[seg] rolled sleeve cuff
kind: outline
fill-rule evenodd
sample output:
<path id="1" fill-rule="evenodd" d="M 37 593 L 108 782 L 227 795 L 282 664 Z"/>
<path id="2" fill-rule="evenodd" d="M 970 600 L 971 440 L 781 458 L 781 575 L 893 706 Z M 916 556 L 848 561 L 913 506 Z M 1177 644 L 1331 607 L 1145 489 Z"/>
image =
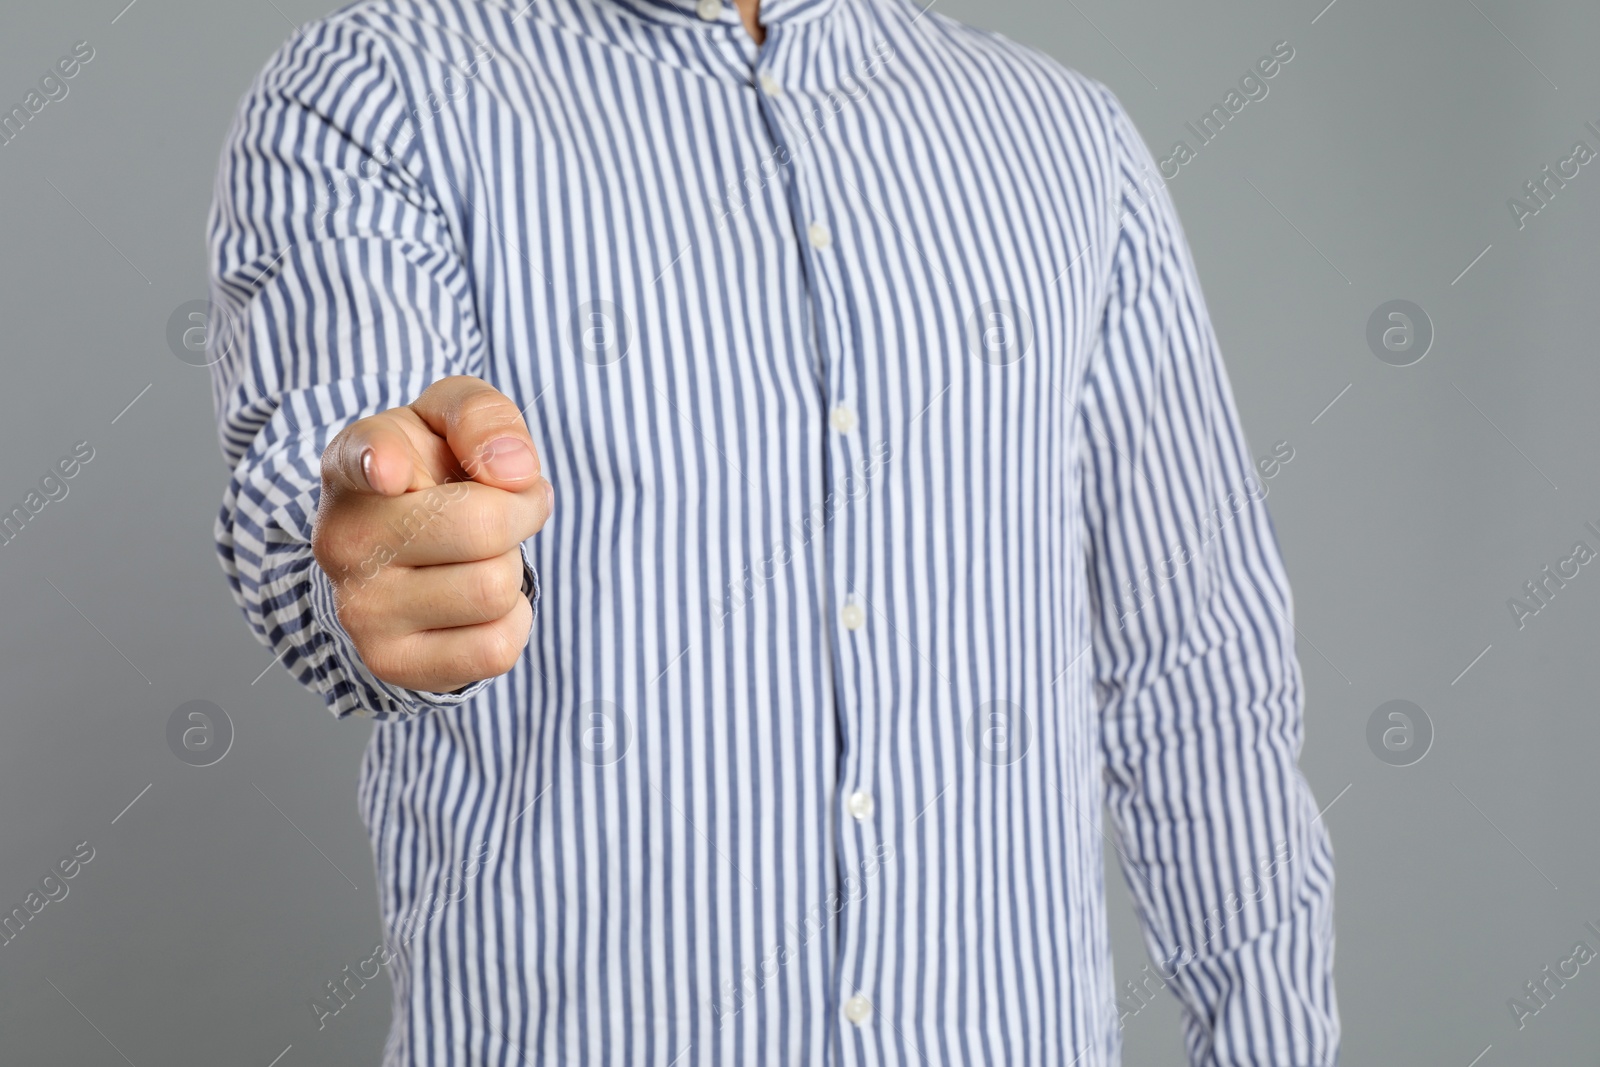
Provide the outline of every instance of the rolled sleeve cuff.
<path id="1" fill-rule="evenodd" d="M 414 717 L 467 703 L 488 687 L 494 679 L 484 679 L 449 693 L 414 690 L 392 685 L 376 677 L 367 667 L 338 617 L 333 581 L 320 566 L 311 565 L 309 597 L 315 622 L 330 644 L 331 660 L 325 663 L 318 686 L 330 710 L 338 717 L 353 716 L 383 720 Z M 540 583 L 526 542 L 521 547 L 523 566 L 522 590 L 537 618 Z"/>
<path id="2" fill-rule="evenodd" d="M 382 681 L 368 669 L 338 617 L 334 582 L 319 565 L 310 566 L 310 601 L 317 628 L 326 638 L 332 658 L 324 664 L 317 686 L 334 715 L 341 718 L 349 715 L 384 720 L 415 717 L 439 709 L 456 706 L 472 698 L 488 684 L 484 680 L 455 693 L 441 694 L 405 689 Z"/>
<path id="3" fill-rule="evenodd" d="M 522 592 L 529 602 L 534 614 L 534 618 L 537 619 L 540 594 L 540 586 L 537 571 L 532 562 L 530 547 L 525 541 L 520 547 L 523 564 L 523 575 Z"/>

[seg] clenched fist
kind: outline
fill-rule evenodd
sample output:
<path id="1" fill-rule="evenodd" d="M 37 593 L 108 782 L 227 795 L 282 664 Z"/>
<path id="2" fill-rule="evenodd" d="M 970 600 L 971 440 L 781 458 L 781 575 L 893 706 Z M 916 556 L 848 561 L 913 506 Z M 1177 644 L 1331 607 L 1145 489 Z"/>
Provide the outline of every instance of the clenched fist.
<path id="1" fill-rule="evenodd" d="M 532 623 L 532 609 L 524 595 L 520 543 L 540 531 L 550 514 L 554 499 L 519 409 L 510 399 L 480 379 L 462 376 L 439 380 L 410 405 L 365 418 L 344 429 L 330 444 L 322 459 L 322 493 L 312 538 L 314 557 L 335 584 L 338 617 L 369 670 L 381 680 L 408 689 L 444 693 L 508 671 L 522 654 Z"/>

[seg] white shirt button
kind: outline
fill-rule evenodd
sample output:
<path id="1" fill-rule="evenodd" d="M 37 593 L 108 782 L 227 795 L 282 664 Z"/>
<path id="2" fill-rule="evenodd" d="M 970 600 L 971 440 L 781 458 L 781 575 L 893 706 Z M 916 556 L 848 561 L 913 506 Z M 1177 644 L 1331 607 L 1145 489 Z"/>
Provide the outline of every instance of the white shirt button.
<path id="1" fill-rule="evenodd" d="M 848 434 L 855 427 L 856 421 L 854 413 L 847 405 L 839 405 L 830 413 L 830 425 L 840 433 Z"/>
<path id="2" fill-rule="evenodd" d="M 852 602 L 845 605 L 841 613 L 841 619 L 847 630 L 854 631 L 858 630 L 865 624 L 865 614 L 863 610 L 858 604 Z"/>
<path id="3" fill-rule="evenodd" d="M 874 809 L 874 800 L 871 794 L 865 791 L 856 791 L 850 795 L 847 801 L 847 807 L 851 815 L 858 821 L 863 821 L 872 816 Z"/>
<path id="4" fill-rule="evenodd" d="M 782 87 L 774 77 L 768 72 L 761 72 L 758 77 L 758 82 L 763 92 L 770 96 L 776 97 L 782 94 Z"/>
<path id="5" fill-rule="evenodd" d="M 862 1025 L 871 1013 L 872 1005 L 865 995 L 858 993 L 849 998 L 845 1003 L 843 1008 L 845 1016 L 850 1022 L 858 1026 Z"/>
<path id="6" fill-rule="evenodd" d="M 723 7 L 722 0 L 699 0 L 696 7 L 696 14 L 705 21 L 716 21 L 720 18 Z"/>
<path id="7" fill-rule="evenodd" d="M 819 249 L 824 249 L 832 245 L 832 237 L 831 232 L 826 225 L 820 222 L 814 222 L 808 228 L 808 238 L 812 246 Z"/>

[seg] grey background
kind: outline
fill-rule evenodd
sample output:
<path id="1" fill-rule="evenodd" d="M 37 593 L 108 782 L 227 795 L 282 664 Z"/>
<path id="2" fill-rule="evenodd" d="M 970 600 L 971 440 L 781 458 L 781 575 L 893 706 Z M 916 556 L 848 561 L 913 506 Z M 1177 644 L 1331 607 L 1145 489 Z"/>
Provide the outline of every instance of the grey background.
<path id="1" fill-rule="evenodd" d="M 1505 602 L 1600 523 L 1595 421 L 1600 160 L 1586 168 L 1520 233 L 1505 201 L 1600 124 L 1600 9 L 1591 3 L 1452 0 L 1120 4 L 1109 0 L 937 0 L 938 11 L 1015 36 L 1112 85 L 1159 157 L 1277 41 L 1290 41 L 1296 57 L 1170 185 L 1190 237 L 1254 452 L 1287 440 L 1295 457 L 1270 483 L 1270 505 L 1294 585 L 1308 695 L 1305 770 L 1326 810 L 1338 858 L 1338 973 L 1346 1064 L 1569 1065 L 1600 1061 L 1600 962 L 1585 968 L 1519 1032 L 1506 1001 L 1600 923 L 1600 845 L 1594 832 L 1600 565 L 1589 566 L 1519 631 Z M 221 139 L 247 81 L 294 25 L 327 12 L 322 0 L 100 0 L 7 6 L 0 14 L 0 101 L 8 110 L 75 41 L 89 40 L 97 56 L 0 156 L 0 502 L 9 509 L 80 439 L 97 455 L 13 544 L 1 545 L 0 912 L 11 908 L 81 840 L 96 856 L 0 955 L 0 1061 L 23 1064 L 376 1064 L 388 1016 L 388 990 L 375 982 L 320 1033 L 306 1001 L 380 939 L 369 850 L 355 807 L 357 765 L 370 725 L 334 722 L 250 637 L 214 561 L 210 529 L 224 483 L 206 372 L 178 361 L 165 339 L 169 314 L 204 294 L 203 223 Z M 1378 361 L 1364 340 L 1369 314 L 1391 298 L 1421 304 L 1437 331 L 1428 357 L 1403 369 Z M 237 738 L 220 764 L 191 768 L 168 751 L 165 725 L 176 706 L 198 698 L 226 708 Z M 1393 768 L 1368 749 L 1367 718 L 1390 699 L 1414 700 L 1431 719 L 1436 739 L 1421 763 Z M 1127 1021 L 1127 1064 L 1181 1064 L 1175 1005 L 1165 996 Z M 1112 921 L 1120 976 L 1148 962 L 1117 876 Z"/>

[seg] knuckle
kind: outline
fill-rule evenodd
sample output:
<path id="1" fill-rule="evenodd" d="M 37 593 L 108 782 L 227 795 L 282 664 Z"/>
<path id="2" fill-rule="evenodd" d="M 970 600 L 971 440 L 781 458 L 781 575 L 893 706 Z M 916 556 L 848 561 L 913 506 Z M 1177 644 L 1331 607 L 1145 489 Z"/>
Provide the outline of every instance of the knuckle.
<path id="1" fill-rule="evenodd" d="M 464 649 L 450 656 L 444 670 L 449 676 L 475 680 L 479 680 L 490 677 L 502 672 L 496 669 L 492 661 L 489 638 L 477 635 Z"/>
<path id="2" fill-rule="evenodd" d="M 499 635 L 497 630 L 497 636 L 492 639 L 492 648 L 487 657 L 485 677 L 494 677 L 505 674 L 513 668 L 520 658 L 521 649 L 514 646 L 510 641 Z"/>
<path id="3" fill-rule="evenodd" d="M 548 523 L 554 511 L 554 494 L 551 490 L 541 498 L 537 506 L 537 518 L 535 532 L 541 532 Z"/>
<path id="4" fill-rule="evenodd" d="M 449 393 L 452 389 L 465 385 L 469 386 L 483 383 L 483 379 L 473 375 L 463 374 L 445 376 L 437 380 L 425 390 L 424 396 L 431 393 Z"/>
<path id="5" fill-rule="evenodd" d="M 331 573 L 330 563 L 336 565 L 336 557 L 340 548 L 337 538 L 329 529 L 325 507 L 318 515 L 314 522 L 311 537 L 311 544 L 313 555 L 318 564 Z"/>
<path id="6" fill-rule="evenodd" d="M 335 580 L 336 609 L 340 623 L 353 639 L 366 638 L 398 632 L 401 628 L 397 623 L 397 596 L 404 596 L 404 584 L 396 588 L 395 575 L 380 568 L 374 572 L 369 569 L 349 570 Z"/>
<path id="7" fill-rule="evenodd" d="M 370 672 L 381 680 L 389 683 L 411 687 L 413 665 L 410 658 L 403 650 L 399 642 L 392 641 L 357 642 L 357 650 Z"/>
<path id="8" fill-rule="evenodd" d="M 479 568 L 475 576 L 476 590 L 476 601 L 483 609 L 487 618 L 498 619 L 510 613 L 515 606 L 516 598 L 521 595 L 521 567 L 519 559 L 514 573 L 505 560 L 495 560 Z"/>
<path id="9" fill-rule="evenodd" d="M 522 543 L 540 532 L 546 524 L 551 514 L 550 500 L 542 482 L 513 496 L 507 501 L 506 530 L 507 543 L 504 547 L 508 553 Z"/>
<path id="10" fill-rule="evenodd" d="M 423 536 L 438 515 L 448 507 L 448 503 L 435 488 L 419 493 L 408 493 L 387 503 L 384 520 L 381 526 L 375 522 L 369 531 L 374 538 L 385 533 L 394 536 L 403 547 Z"/>
<path id="11" fill-rule="evenodd" d="M 506 637 L 513 662 L 520 658 L 526 649 L 532 629 L 533 615 L 531 605 L 520 597 L 509 613 L 500 620 L 497 629 Z"/>
<path id="12" fill-rule="evenodd" d="M 425 389 L 412 406 L 429 405 L 441 408 L 445 407 L 453 395 L 464 388 L 470 389 L 483 380 L 471 375 L 450 375 L 436 380 Z"/>
<path id="13" fill-rule="evenodd" d="M 552 515 L 553 509 L 553 492 L 547 488 L 548 482 L 542 481 L 530 492 L 531 504 L 531 513 L 529 518 L 530 536 L 542 531 Z"/>
<path id="14" fill-rule="evenodd" d="M 511 613 L 488 627 L 474 649 L 478 677 L 492 677 L 501 675 L 511 670 L 520 660 L 525 649 L 531 617 L 523 618 L 524 613 L 514 609 Z"/>
<path id="15" fill-rule="evenodd" d="M 463 514 L 462 533 L 466 548 L 478 559 L 500 554 L 515 541 L 510 529 L 510 521 L 506 509 L 496 501 L 485 501 Z"/>
<path id="16" fill-rule="evenodd" d="M 336 580 L 337 588 L 337 614 L 341 624 L 360 650 L 362 638 L 372 629 L 371 624 L 374 620 L 374 614 L 369 605 L 369 599 L 361 595 L 359 589 L 351 589 L 349 582 Z"/>
<path id="17" fill-rule="evenodd" d="M 465 428 L 474 428 L 479 425 L 494 426 L 512 423 L 517 417 L 517 410 L 508 397 L 490 386 L 469 391 L 459 400 L 456 411 L 457 423 Z"/>
<path id="18" fill-rule="evenodd" d="M 318 563 L 336 580 L 340 577 L 340 572 L 356 560 L 359 554 L 349 528 L 348 515 L 342 510 L 325 503 L 313 525 L 311 541 L 313 554 Z"/>
<path id="19" fill-rule="evenodd" d="M 341 507 L 336 504 L 319 515 L 313 531 L 313 550 L 319 560 L 332 565 L 341 573 L 333 574 L 335 578 L 343 577 L 345 571 L 360 571 L 364 577 L 371 578 L 368 572 L 390 561 L 380 541 L 380 529 L 366 510 L 358 507 Z"/>
<path id="20" fill-rule="evenodd" d="M 499 634 L 497 628 L 490 628 L 478 642 L 474 657 L 474 664 L 480 677 L 489 677 L 499 675 L 510 668 L 512 661 L 507 654 L 507 644 Z"/>
<path id="21" fill-rule="evenodd" d="M 497 626 L 488 663 L 491 676 L 498 676 L 511 670 L 521 658 L 523 647 Z"/>

